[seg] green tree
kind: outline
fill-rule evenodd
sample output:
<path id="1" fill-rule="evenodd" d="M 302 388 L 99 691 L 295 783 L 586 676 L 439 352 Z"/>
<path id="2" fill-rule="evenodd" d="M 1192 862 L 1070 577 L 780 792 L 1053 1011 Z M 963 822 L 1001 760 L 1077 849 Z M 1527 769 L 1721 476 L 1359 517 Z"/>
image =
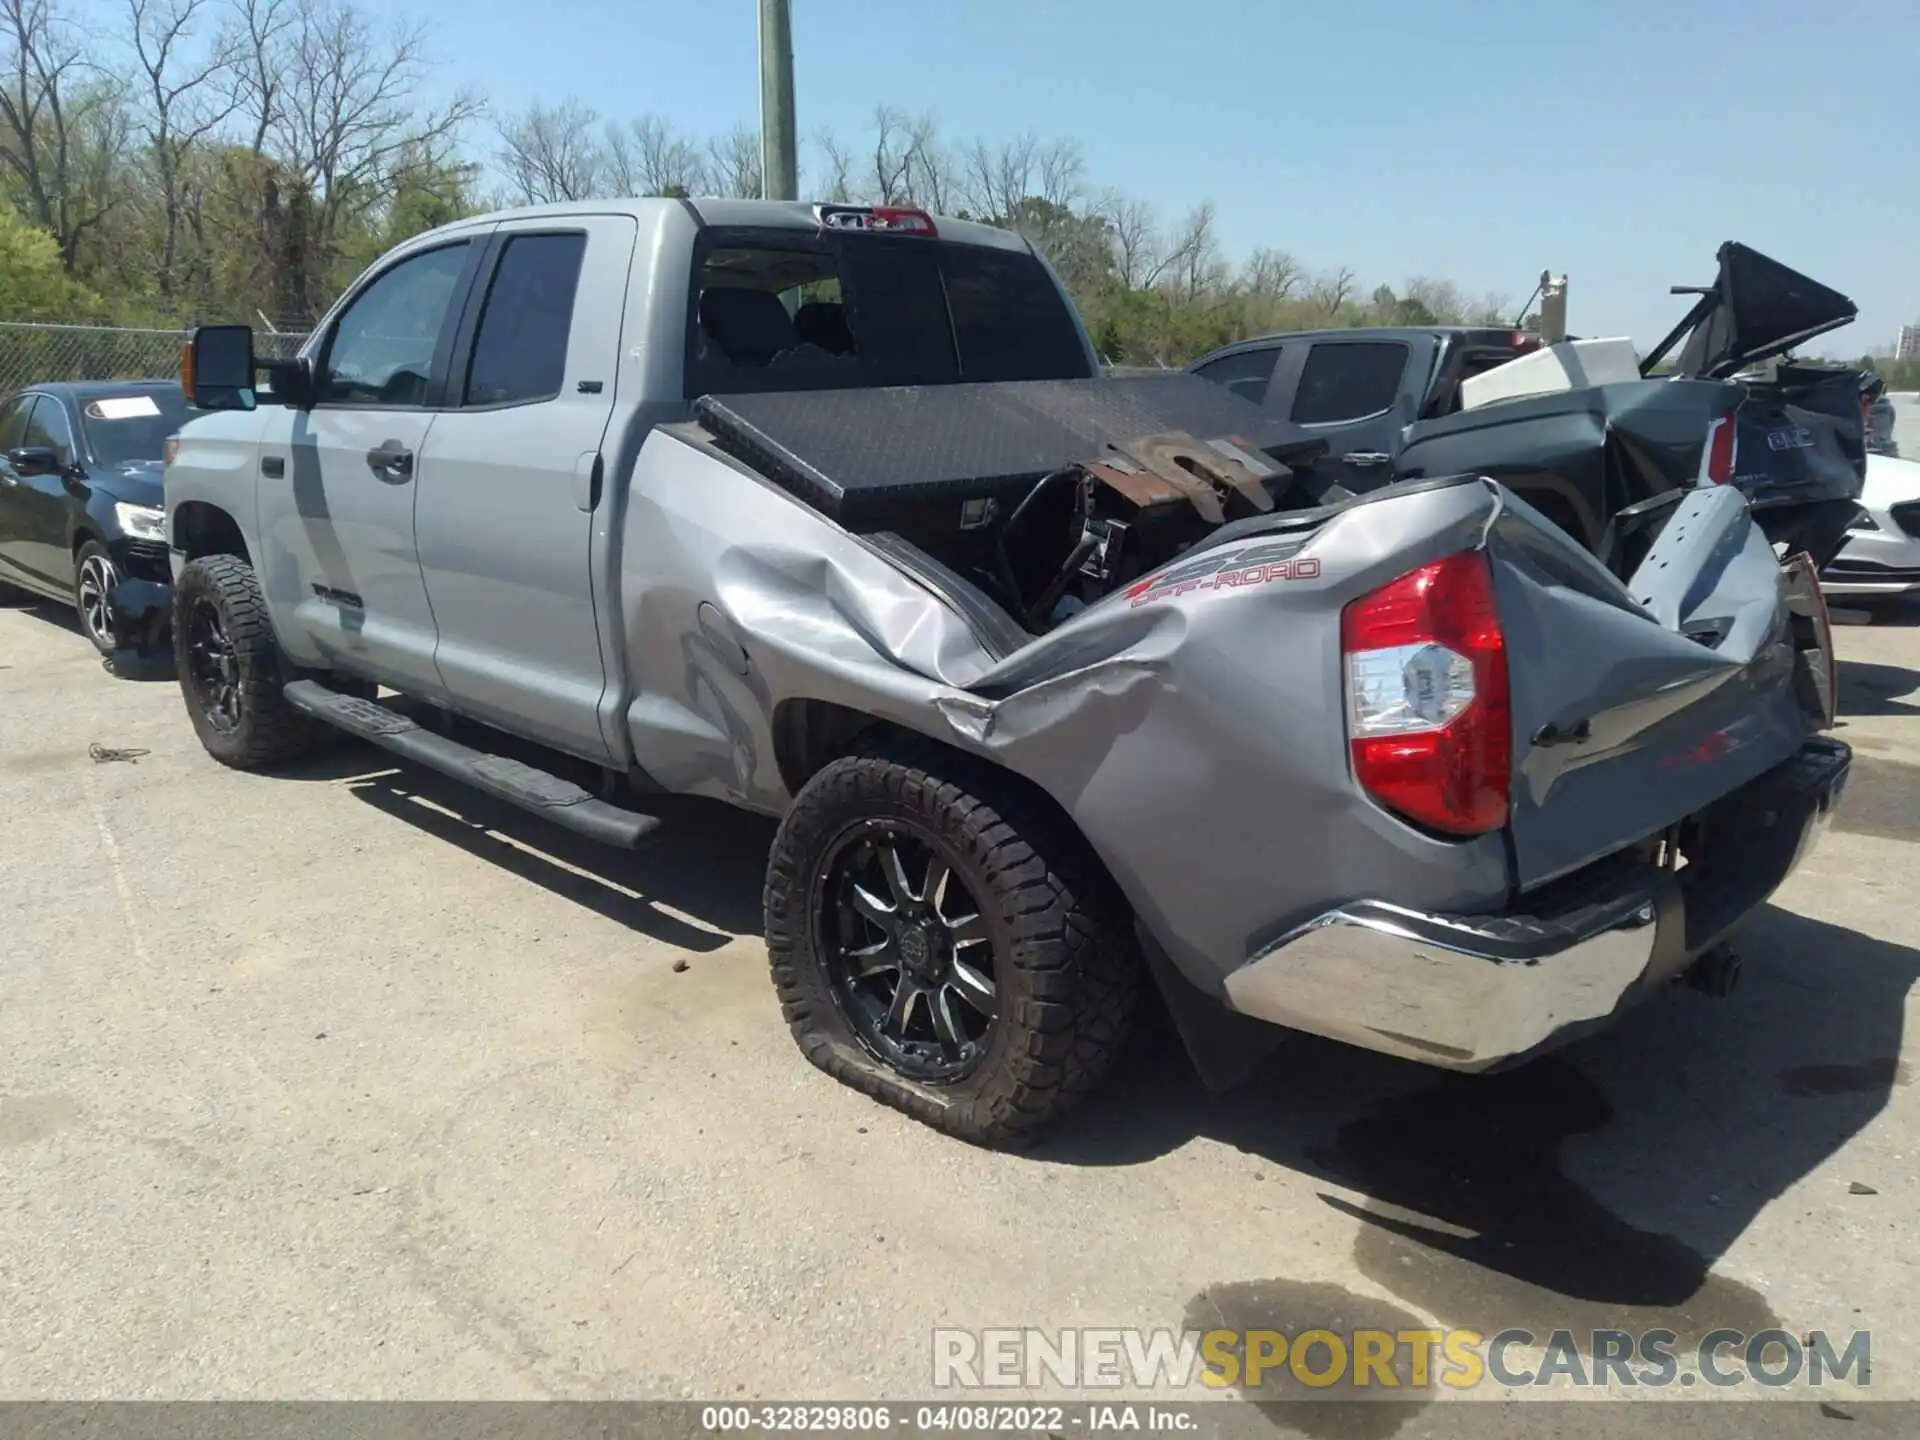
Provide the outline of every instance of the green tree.
<path id="1" fill-rule="evenodd" d="M 0 208 L 0 319 L 78 321 L 100 318 L 101 300 L 67 274 L 59 245 L 53 237 L 6 210 Z"/>

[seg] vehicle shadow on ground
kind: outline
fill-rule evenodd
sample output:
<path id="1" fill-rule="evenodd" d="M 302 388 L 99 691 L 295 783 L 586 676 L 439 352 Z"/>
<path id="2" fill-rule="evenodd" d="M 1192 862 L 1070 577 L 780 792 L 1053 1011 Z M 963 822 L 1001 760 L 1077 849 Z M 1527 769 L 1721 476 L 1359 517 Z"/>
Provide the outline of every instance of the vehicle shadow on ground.
<path id="1" fill-rule="evenodd" d="M 1220 1141 L 1320 1185 L 1323 1203 L 1361 1219 L 1353 1265 L 1374 1284 L 1443 1322 L 1477 1328 L 1673 1328 L 1684 1343 L 1722 1324 L 1751 1333 L 1776 1322 L 1764 1297 L 1711 1269 L 1768 1203 L 1819 1169 L 1878 1114 L 1913 1072 L 1900 1060 L 1905 999 L 1920 970 L 1920 952 L 1768 906 L 1738 935 L 1747 977 L 1731 999 L 1714 1002 L 1687 990 L 1657 997 L 1615 1029 L 1508 1074 L 1451 1076 L 1307 1037 L 1290 1040 L 1243 1089 L 1207 1095 L 1170 1036 L 1150 1045 L 1084 1116 L 1035 1151 L 1036 1158 L 1075 1165 L 1123 1166 L 1156 1158 L 1197 1137 Z M 1827 1225 L 1870 1223 L 1875 1195 L 1851 1193 L 1848 1182 L 1890 1190 L 1904 1175 L 1823 1175 L 1803 1202 Z M 1324 1323 L 1287 1313 L 1286 1281 L 1211 1277 L 1210 1291 L 1266 1286 L 1273 1319 Z M 1273 1276 L 1289 1274 L 1288 1236 L 1275 1231 Z M 1791 1317 L 1827 1329 L 1849 1329 L 1858 1316 Z"/>
<path id="2" fill-rule="evenodd" d="M 1838 664 L 1838 712 L 1841 716 L 1904 715 L 1920 714 L 1920 672 L 1903 667 L 1844 660 Z"/>
<path id="3" fill-rule="evenodd" d="M 135 681 L 172 681 L 176 679 L 176 671 L 171 650 L 159 654 L 138 656 L 129 651 L 101 659 L 102 669 L 117 678 Z M 57 602 L 33 597 L 0 599 L 0 607 L 26 614 L 72 636 L 75 644 L 91 649 L 91 643 L 81 628 L 79 617 L 71 607 Z"/>
<path id="4" fill-rule="evenodd" d="M 633 852 L 611 849 L 369 745 L 345 741 L 320 756 L 282 771 L 287 778 L 346 783 L 347 792 L 395 819 L 651 938 L 696 953 L 717 950 L 738 936 L 762 931 L 761 888 L 773 822 L 715 802 L 678 797 L 650 798 L 645 809 L 663 817 L 663 827 Z"/>

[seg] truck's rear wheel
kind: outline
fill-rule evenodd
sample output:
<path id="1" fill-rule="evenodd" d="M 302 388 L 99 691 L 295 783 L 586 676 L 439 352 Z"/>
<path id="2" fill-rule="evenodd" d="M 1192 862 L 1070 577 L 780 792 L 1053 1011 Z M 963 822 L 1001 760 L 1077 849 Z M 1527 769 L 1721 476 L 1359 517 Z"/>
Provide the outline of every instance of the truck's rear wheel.
<path id="1" fill-rule="evenodd" d="M 284 700 L 282 660 L 255 573 L 246 561 L 231 555 L 213 555 L 191 561 L 184 569 L 175 588 L 174 630 L 178 677 L 189 717 L 205 749 L 214 758 L 234 768 L 249 769 L 293 759 L 317 747 L 320 737 L 315 726 Z"/>
<path id="2" fill-rule="evenodd" d="M 960 1138 L 991 1144 L 1015 1141 L 1061 1116 L 1103 1080 L 1125 1038 L 1139 995 L 1141 968 L 1126 905 L 1084 842 L 1065 821 L 991 768 L 923 745 L 903 745 L 848 757 L 824 767 L 801 791 L 778 832 L 770 859 L 765 900 L 767 940 L 774 982 L 794 1038 L 811 1062 L 846 1083 Z"/>

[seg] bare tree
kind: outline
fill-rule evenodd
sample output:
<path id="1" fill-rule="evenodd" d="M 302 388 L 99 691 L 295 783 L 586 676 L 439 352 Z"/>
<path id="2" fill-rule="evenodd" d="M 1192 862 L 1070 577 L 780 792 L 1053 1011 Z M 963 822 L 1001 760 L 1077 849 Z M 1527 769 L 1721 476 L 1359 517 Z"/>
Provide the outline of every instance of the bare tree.
<path id="1" fill-rule="evenodd" d="M 1037 135 L 1027 132 L 994 146 L 977 139 L 963 150 L 960 164 L 961 188 L 969 207 L 982 219 L 1003 218 L 1013 213 L 1019 202 L 1035 191 L 1033 183 L 1040 146 Z"/>
<path id="2" fill-rule="evenodd" d="M 241 106 L 241 91 L 230 82 L 232 53 L 223 42 L 194 55 L 192 51 L 193 31 L 207 0 L 126 0 L 139 77 L 142 137 L 160 187 L 161 251 L 155 280 L 162 299 L 172 299 L 180 238 L 187 162 L 194 150 Z"/>
<path id="3" fill-rule="evenodd" d="M 708 148 L 709 180 L 713 189 L 722 195 L 737 198 L 758 198 L 762 195 L 763 179 L 759 134 L 752 127 L 742 124 L 711 141 Z"/>
<path id="4" fill-rule="evenodd" d="M 1180 298 L 1189 301 L 1197 300 L 1205 290 L 1218 287 L 1225 268 L 1219 257 L 1218 244 L 1214 231 L 1214 209 L 1211 202 L 1203 202 L 1191 211 L 1179 231 L 1173 235 L 1159 264 L 1152 269 L 1148 284 L 1165 281 Z"/>
<path id="5" fill-rule="evenodd" d="M 937 121 L 929 112 L 908 120 L 905 124 L 907 196 L 910 202 L 936 212 L 946 212 L 957 192 L 954 167 L 940 141 Z"/>
<path id="6" fill-rule="evenodd" d="M 893 107 L 883 105 L 876 108 L 873 119 L 874 133 L 871 154 L 871 170 L 868 196 L 874 202 L 883 205 L 906 204 L 911 196 L 912 166 L 912 141 L 907 132 L 908 122 L 903 114 Z"/>
<path id="7" fill-rule="evenodd" d="M 853 160 L 851 154 L 828 129 L 823 127 L 815 133 L 813 143 L 820 153 L 823 171 L 822 178 L 808 187 L 820 200 L 843 203 L 854 199 L 852 180 Z"/>
<path id="8" fill-rule="evenodd" d="M 1078 141 L 1043 142 L 1031 131 L 994 145 L 977 140 L 965 148 L 957 165 L 959 193 L 977 213 L 988 218 L 1013 215 L 1023 199 L 1040 199 L 1057 208 L 1071 208 L 1083 197 L 1085 166 L 1083 153 Z M 1097 203 L 1093 212 L 1105 214 L 1103 206 Z"/>
<path id="9" fill-rule="evenodd" d="M 82 43 L 66 20 L 54 11 L 49 0 L 0 0 L 0 165 L 18 181 L 32 220 L 55 237 L 66 270 L 73 271 L 82 237 L 101 222 L 117 202 L 111 174 L 125 142 L 125 127 L 117 113 L 120 98 L 113 83 L 86 60 Z"/>
<path id="10" fill-rule="evenodd" d="M 1432 323 L 1453 325 L 1463 323 L 1466 318 L 1468 305 L 1458 286 L 1452 282 L 1423 276 L 1415 276 L 1405 282 L 1402 298 L 1433 317 Z"/>
<path id="11" fill-rule="evenodd" d="M 1290 254 L 1263 247 L 1254 251 L 1243 264 L 1241 275 L 1241 289 L 1253 300 L 1271 303 L 1290 298 L 1304 276 L 1304 268 Z"/>
<path id="12" fill-rule="evenodd" d="M 1151 206 L 1143 201 L 1129 198 L 1116 191 L 1108 191 L 1098 202 L 1097 211 L 1106 218 L 1113 251 L 1115 275 L 1123 287 L 1128 290 L 1149 286 L 1157 272 L 1160 249 L 1160 239 Z"/>
<path id="13" fill-rule="evenodd" d="M 593 132 L 599 118 L 595 112 L 570 99 L 549 108 L 536 103 L 523 112 L 496 122 L 501 143 L 498 158 L 511 194 L 520 204 L 541 204 L 588 199 L 596 194 L 603 169 L 603 154 Z"/>
<path id="14" fill-rule="evenodd" d="M 1334 318 L 1354 293 L 1357 282 L 1354 273 L 1346 266 L 1316 279 L 1311 286 L 1310 297 L 1316 306 L 1329 319 Z"/>
<path id="15" fill-rule="evenodd" d="M 1464 323 L 1475 325 L 1508 326 L 1512 324 L 1514 307 L 1509 294 L 1497 291 L 1488 291 L 1477 299 L 1466 302 Z"/>
<path id="16" fill-rule="evenodd" d="M 1084 153 L 1079 141 L 1070 139 L 1051 142 L 1039 149 L 1035 158 L 1039 182 L 1038 196 L 1057 206 L 1070 206 L 1080 198 L 1084 187 L 1085 169 Z"/>
<path id="17" fill-rule="evenodd" d="M 245 119 L 248 128 L 247 143 L 256 157 L 265 153 L 268 137 L 283 118 L 284 83 L 281 77 L 281 62 L 285 55 L 284 38 L 296 15 L 294 0 L 230 0 L 231 10 L 221 45 L 230 57 L 237 113 Z"/>
<path id="18" fill-rule="evenodd" d="M 288 0 L 293 14 L 268 52 L 280 69 L 280 82 L 266 130 L 266 147 L 303 193 L 311 214 L 309 239 L 297 264 L 290 261 L 281 303 L 289 314 L 306 315 L 317 309 L 315 283 L 338 256 L 343 221 L 365 215 L 385 201 L 393 168 L 403 161 L 412 165 L 450 163 L 461 129 L 483 109 L 478 97 L 463 91 L 436 105 L 424 99 L 429 71 L 423 26 L 401 25 L 381 35 L 349 0 Z"/>
<path id="19" fill-rule="evenodd" d="M 606 188 L 616 194 L 634 196 L 691 196 L 707 190 L 706 159 L 697 145 L 660 117 L 644 116 L 622 125 L 608 123 L 603 152 Z"/>

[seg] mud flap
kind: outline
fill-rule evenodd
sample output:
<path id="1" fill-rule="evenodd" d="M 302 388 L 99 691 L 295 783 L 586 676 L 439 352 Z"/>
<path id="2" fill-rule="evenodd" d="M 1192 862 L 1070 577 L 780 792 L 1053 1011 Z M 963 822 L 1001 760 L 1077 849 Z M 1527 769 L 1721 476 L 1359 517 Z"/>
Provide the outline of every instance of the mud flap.
<path id="1" fill-rule="evenodd" d="M 1284 1028 L 1231 1010 L 1223 1001 L 1203 991 L 1179 971 L 1145 927 L 1136 924 L 1136 932 L 1150 972 L 1189 1057 L 1204 1086 L 1213 1093 L 1231 1089 L 1247 1081 L 1290 1033 Z"/>

